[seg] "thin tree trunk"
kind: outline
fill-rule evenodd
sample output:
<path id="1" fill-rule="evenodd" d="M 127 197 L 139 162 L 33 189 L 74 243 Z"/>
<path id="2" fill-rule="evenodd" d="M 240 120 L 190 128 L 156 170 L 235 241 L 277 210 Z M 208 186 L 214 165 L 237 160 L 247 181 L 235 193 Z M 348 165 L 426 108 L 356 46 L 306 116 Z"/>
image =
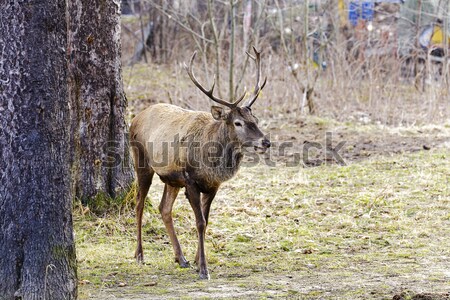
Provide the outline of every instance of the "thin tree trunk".
<path id="1" fill-rule="evenodd" d="M 442 69 L 442 82 L 447 89 L 449 81 L 448 64 L 449 60 L 448 57 L 449 53 L 448 49 L 449 43 L 449 18 L 450 6 L 450 2 L 448 2 L 443 5 L 443 31 L 442 29 L 443 35 L 443 43 L 444 57 Z"/>
<path id="2" fill-rule="evenodd" d="M 69 34 L 70 100 L 73 124 L 72 137 L 72 150 L 73 156 L 72 173 L 75 196 L 87 203 L 94 197 L 108 196 L 112 197 L 129 187 L 132 177 L 126 132 L 127 127 L 124 120 L 127 102 L 124 94 L 121 73 L 120 14 L 119 5 L 115 1 L 94 2 L 87 0 L 74 0 L 68 2 L 69 28 Z"/>
<path id="3" fill-rule="evenodd" d="M 230 39 L 229 62 L 229 97 L 230 101 L 233 101 L 234 97 L 234 57 L 235 35 L 235 31 L 236 15 L 235 8 L 236 4 L 235 0 L 230 0 L 230 14 L 231 18 Z"/>
<path id="4" fill-rule="evenodd" d="M 214 18 L 212 6 L 213 6 L 212 0 L 208 0 L 208 7 L 207 5 L 208 11 L 208 15 L 211 27 L 213 34 L 213 42 L 215 54 L 215 80 L 219 97 L 221 97 L 221 88 L 220 67 L 220 61 L 221 57 L 220 48 L 220 43 L 218 34 Z"/>
<path id="5" fill-rule="evenodd" d="M 421 24 L 422 12 L 422 0 L 418 0 L 417 17 L 415 20 L 415 33 L 416 33 L 415 37 L 414 62 L 415 87 L 419 90 L 420 90 L 422 84 L 422 89 L 425 89 L 425 85 L 420 83 L 422 82 L 423 83 L 425 79 L 426 73 L 421 76 L 419 76 L 419 52 L 420 48 L 419 41 L 418 37 L 420 33 Z M 425 64 L 425 69 L 426 67 L 426 62 Z"/>
<path id="6" fill-rule="evenodd" d="M 146 46 L 145 48 L 146 42 L 146 36 L 143 23 L 142 17 L 142 13 L 140 13 L 139 16 L 141 31 L 141 35 L 142 43 L 143 47 L 142 52 L 144 59 L 145 63 L 148 63 L 148 61 L 146 53 Z M 150 34 L 150 29 L 149 32 Z"/>
<path id="7" fill-rule="evenodd" d="M 309 70 L 309 58 L 308 43 L 309 21 L 309 1 L 305 0 L 304 5 L 304 13 L 305 17 L 304 30 L 303 47 L 303 62 L 305 67 L 305 71 L 306 83 L 305 88 L 303 92 L 304 94 L 302 98 L 301 109 L 301 113 L 303 114 L 304 113 L 305 101 L 308 100 L 308 106 L 309 104 L 309 100 L 307 96 L 308 91 L 309 87 L 309 80 L 310 82 L 309 75 L 310 77 Z M 311 106 L 310 109 L 311 111 Z"/>
<path id="8" fill-rule="evenodd" d="M 66 1 L 14 1 L 3 2 L 0 12 L 0 61 L 0 228 L 0 296 L 1 300 L 26 299 L 77 299 L 76 259 L 75 246 L 72 228 L 70 178 L 70 154 L 69 150 L 70 124 L 67 84 L 67 65 L 66 54 L 67 44 Z"/>
<path id="9" fill-rule="evenodd" d="M 249 44 L 250 32 L 251 28 L 252 8 L 252 0 L 247 0 L 245 4 L 244 3 L 244 8 L 243 29 L 243 49 L 248 50 L 250 49 Z"/>
<path id="10" fill-rule="evenodd" d="M 123 25 L 122 26 L 125 30 L 133 36 L 137 41 L 135 48 L 134 54 L 130 60 L 129 65 L 133 65 L 139 62 L 143 55 L 146 63 L 148 62 L 146 52 L 149 51 L 152 55 L 153 59 L 154 39 L 154 23 L 151 21 L 149 21 L 143 30 L 141 38 L 136 35 L 132 30 Z"/>

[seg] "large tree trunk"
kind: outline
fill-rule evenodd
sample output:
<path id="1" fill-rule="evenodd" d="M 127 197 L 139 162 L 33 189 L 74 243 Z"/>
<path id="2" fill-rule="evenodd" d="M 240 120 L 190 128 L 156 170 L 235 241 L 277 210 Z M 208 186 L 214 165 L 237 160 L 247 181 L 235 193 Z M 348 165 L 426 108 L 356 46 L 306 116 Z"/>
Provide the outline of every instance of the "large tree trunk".
<path id="1" fill-rule="evenodd" d="M 66 48 L 67 44 L 66 4 L 65 0 L 41 1 L 13 1 L 2 1 L 0 12 L 0 228 L 0 299 L 75 299 L 77 294 L 76 267 L 76 256 L 72 227 L 69 158 L 69 108 L 68 104 Z"/>
<path id="2" fill-rule="evenodd" d="M 74 0 L 68 2 L 69 20 L 69 32 L 70 100 L 72 116 L 73 159 L 72 172 L 75 196 L 82 199 L 84 203 L 89 203 L 89 199 L 98 196 L 109 196 L 113 197 L 129 186 L 132 176 L 126 131 L 125 115 L 127 102 L 123 90 L 121 73 L 120 14 L 118 2 L 107 1 Z"/>

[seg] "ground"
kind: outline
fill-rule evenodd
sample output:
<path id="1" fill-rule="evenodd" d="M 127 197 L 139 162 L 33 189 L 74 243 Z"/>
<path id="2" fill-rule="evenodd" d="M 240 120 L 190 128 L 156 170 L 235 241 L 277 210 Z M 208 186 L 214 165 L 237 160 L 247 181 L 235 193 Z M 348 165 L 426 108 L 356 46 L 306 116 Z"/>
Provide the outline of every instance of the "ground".
<path id="1" fill-rule="evenodd" d="M 174 208 L 175 227 L 186 256 L 193 267 L 181 270 L 174 261 L 172 249 L 157 207 L 164 187 L 156 177 L 150 190 L 144 213 L 143 245 L 145 263 L 139 266 L 134 259 L 135 242 L 134 190 L 124 197 L 112 199 L 108 209 L 99 212 L 75 202 L 74 212 L 80 299 L 261 299 L 270 298 L 293 299 L 416 299 L 441 300 L 450 298 L 450 111 L 448 87 L 440 88 L 436 81 L 420 91 L 401 76 L 398 63 L 371 61 L 349 64 L 338 55 L 317 80 L 313 95 L 318 115 L 310 116 L 300 108 L 302 91 L 287 67 L 286 59 L 270 49 L 262 47 L 263 76 L 268 76 L 268 82 L 253 108 L 263 131 L 269 133 L 273 146 L 269 154 L 258 158 L 250 156 L 236 177 L 223 184 L 213 204 L 205 241 L 211 281 L 199 281 L 194 261 L 197 244 L 194 216 L 184 194 L 180 193 Z M 208 110 L 212 102 L 194 88 L 182 66 L 193 53 L 175 49 L 177 55 L 166 65 L 152 63 L 128 65 L 136 40 L 126 33 L 122 36 L 124 59 L 123 79 L 129 106 L 129 119 L 150 104 L 161 102 L 175 104 L 189 109 Z M 199 55 L 194 70 L 200 81 L 206 85 L 212 84 L 212 69 L 205 73 L 202 60 Z M 248 70 L 238 91 L 254 86 L 252 71 Z M 125 24 L 134 30 L 140 27 L 139 22 L 128 19 Z M 222 80 L 227 80 L 228 65 L 223 65 Z M 222 81 L 222 95 L 226 97 L 225 85 Z M 374 68 L 387 63 L 386 70 Z M 242 66 L 237 60 L 236 75 Z M 299 79 L 304 82 L 304 74 L 300 72 Z M 185 46 L 186 40 L 180 39 L 179 43 Z"/>
<path id="2" fill-rule="evenodd" d="M 80 299 L 198 299 L 225 298 L 261 299 L 270 298 L 308 299 L 450 299 L 450 124 L 398 127 L 355 121 L 342 122 L 316 117 L 303 117 L 294 122 L 287 122 L 282 118 L 273 117 L 260 124 L 266 132 L 270 132 L 274 147 L 259 164 L 246 163 L 236 177 L 223 185 L 212 206 L 206 245 L 211 281 L 199 281 L 194 262 L 190 269 L 181 269 L 174 263 L 172 249 L 157 209 L 163 185 L 156 179 L 149 193 L 144 214 L 144 265 L 139 265 L 134 261 L 135 231 L 133 192 L 116 205 L 116 210 L 108 210 L 99 216 L 76 202 L 74 216 L 77 250 Z M 181 192 L 174 208 L 175 226 L 187 259 L 193 262 L 197 243 L 193 213 Z M 338 153 L 344 159 L 340 162 L 326 153 L 326 132 L 332 133 L 331 150 L 344 141 Z M 279 149 L 283 142 L 292 142 L 283 156 Z M 313 144 L 304 160 L 305 147 Z"/>

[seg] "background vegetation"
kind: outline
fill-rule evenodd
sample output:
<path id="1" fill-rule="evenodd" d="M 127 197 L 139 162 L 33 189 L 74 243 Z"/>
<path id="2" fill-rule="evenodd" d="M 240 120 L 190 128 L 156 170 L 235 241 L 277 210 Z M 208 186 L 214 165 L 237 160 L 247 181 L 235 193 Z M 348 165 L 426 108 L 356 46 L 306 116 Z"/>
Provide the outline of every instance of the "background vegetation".
<path id="1" fill-rule="evenodd" d="M 186 75 L 183 65 L 196 49 L 200 55 L 194 70 L 205 84 L 211 84 L 215 73 L 220 93 L 225 98 L 252 86 L 254 70 L 247 62 L 245 52 L 252 44 L 262 50 L 263 74 L 268 75 L 268 83 L 253 109 L 265 131 L 270 133 L 275 146 L 269 154 L 276 166 L 264 164 L 250 168 L 243 167 L 238 176 L 225 184 L 214 201 L 207 233 L 207 251 L 212 281 L 198 281 L 195 269 L 179 269 L 173 260 L 172 250 L 157 208 L 163 187 L 156 179 L 150 191 L 144 215 L 144 250 L 147 264 L 137 265 L 133 257 L 135 245 L 134 190 L 124 197 L 98 200 L 109 205 L 92 208 L 76 202 L 74 212 L 81 299 L 121 298 L 126 299 L 232 298 L 403 299 L 448 299 L 450 280 L 450 125 L 447 64 L 427 60 L 428 54 L 415 47 L 407 56 L 397 53 L 397 27 L 401 6 L 378 4 L 372 30 L 351 27 L 339 13 L 338 1 L 172 1 L 141 2 L 130 5 L 134 15 L 122 16 L 123 71 L 124 86 L 128 100 L 128 120 L 151 103 L 166 102 L 192 109 L 209 110 L 209 100 L 196 90 Z M 196 247 L 196 230 L 190 206 L 181 193 L 174 209 L 175 225 L 188 260 L 192 262 Z M 341 165 L 328 156 L 325 145 L 326 132 L 332 132 L 333 146 L 345 141 L 340 153 L 347 164 Z M 321 163 L 308 164 L 304 159 L 294 167 L 287 166 L 297 157 L 303 158 L 304 144 L 319 142 L 325 147 L 308 152 L 310 159 Z M 287 141 L 293 142 L 286 155 L 280 155 L 278 145 Z M 145 57 L 138 50 L 143 38 L 146 42 Z"/>

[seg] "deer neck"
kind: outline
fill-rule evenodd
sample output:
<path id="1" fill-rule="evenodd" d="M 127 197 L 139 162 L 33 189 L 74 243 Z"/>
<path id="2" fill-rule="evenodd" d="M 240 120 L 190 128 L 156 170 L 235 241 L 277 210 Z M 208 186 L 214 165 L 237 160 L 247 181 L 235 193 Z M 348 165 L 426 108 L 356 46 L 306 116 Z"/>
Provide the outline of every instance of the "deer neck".
<path id="1" fill-rule="evenodd" d="M 218 149 L 221 150 L 220 153 L 214 153 L 222 157 L 228 165 L 236 165 L 237 162 L 239 165 L 240 159 L 238 154 L 241 154 L 242 150 L 242 146 L 237 140 L 233 138 L 229 131 L 227 124 L 224 122 L 217 122 L 217 121 L 209 125 L 205 131 L 209 137 L 209 141 L 213 143 L 217 143 Z M 238 157 L 239 160 L 235 161 Z"/>
<path id="2" fill-rule="evenodd" d="M 239 168 L 242 157 L 242 152 L 241 145 L 237 142 L 233 140 L 225 122 L 219 122 L 215 121 L 204 126 L 196 135 L 193 141 L 201 141 L 201 143 L 197 143 L 197 147 L 201 144 L 200 148 L 195 148 L 190 151 L 191 155 L 195 153 L 195 158 L 191 157 L 191 165 L 195 164 L 198 167 L 197 172 L 202 173 L 203 177 L 206 177 L 212 183 L 219 184 L 231 178 L 235 175 Z"/>

